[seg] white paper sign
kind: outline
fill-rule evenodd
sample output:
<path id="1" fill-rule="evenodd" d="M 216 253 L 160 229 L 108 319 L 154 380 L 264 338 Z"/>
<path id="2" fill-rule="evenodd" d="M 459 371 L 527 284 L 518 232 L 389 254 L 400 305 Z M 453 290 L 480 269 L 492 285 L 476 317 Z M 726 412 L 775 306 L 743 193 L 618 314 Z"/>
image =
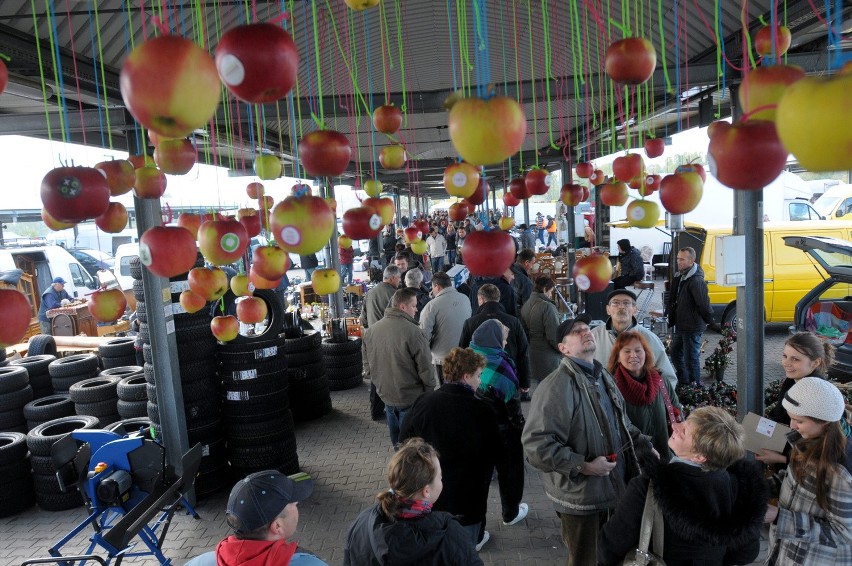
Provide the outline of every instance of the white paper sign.
<path id="1" fill-rule="evenodd" d="M 756 428 L 756 432 L 770 438 L 772 437 L 777 423 L 771 420 L 764 417 L 761 417 L 757 424 Z"/>

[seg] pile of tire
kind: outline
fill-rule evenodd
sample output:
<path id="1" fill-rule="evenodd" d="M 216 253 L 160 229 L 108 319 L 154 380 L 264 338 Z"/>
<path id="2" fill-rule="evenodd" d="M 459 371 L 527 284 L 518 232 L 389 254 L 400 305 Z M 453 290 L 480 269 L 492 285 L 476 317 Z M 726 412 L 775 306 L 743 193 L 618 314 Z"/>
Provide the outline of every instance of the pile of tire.
<path id="1" fill-rule="evenodd" d="M 294 420 L 300 422 L 312 420 L 323 416 L 331 412 L 332 405 L 328 380 L 326 376 L 326 369 L 323 357 L 322 341 L 320 332 L 316 330 L 308 330 L 300 337 L 287 339 L 286 343 L 287 353 L 287 378 L 289 383 L 291 408 Z"/>
<path id="2" fill-rule="evenodd" d="M 67 434 L 80 429 L 93 429 L 98 427 L 99 423 L 97 417 L 89 416 L 69 416 L 45 422 L 29 431 L 26 437 L 26 444 L 29 449 L 31 456 L 32 478 L 35 492 L 36 502 L 41 509 L 48 511 L 57 511 L 75 508 L 83 505 L 82 496 L 76 487 L 69 488 L 67 492 L 62 492 L 55 473 L 56 469 L 53 463 L 50 452 L 53 444 Z"/>
<path id="3" fill-rule="evenodd" d="M 29 352 L 27 356 L 11 362 L 10 365 L 25 367 L 28 373 L 30 386 L 33 388 L 33 398 L 38 399 L 52 395 L 54 392 L 48 365 L 57 359 L 54 355 L 46 354 L 35 355 Z"/>
<path id="4" fill-rule="evenodd" d="M 75 407 L 68 394 L 57 394 L 34 400 L 23 407 L 23 414 L 26 420 L 27 430 L 29 431 L 46 422 L 61 418 L 75 415 Z"/>
<path id="5" fill-rule="evenodd" d="M 349 337 L 345 342 L 333 342 L 325 339 L 322 343 L 322 353 L 330 391 L 337 391 L 351 389 L 362 385 L 362 364 L 361 339 L 357 337 Z"/>
<path id="6" fill-rule="evenodd" d="M 225 433 L 228 458 L 235 478 L 241 478 L 251 473 L 265 469 L 277 469 L 287 474 L 299 472 L 299 465 L 293 419 L 290 408 L 287 374 L 287 339 L 280 334 L 284 308 L 273 292 L 262 290 L 253 294 L 265 301 L 270 315 L 266 330 L 262 335 L 249 337 L 240 335 L 233 341 L 217 347 L 218 373 L 223 385 L 223 413 L 225 417 Z"/>
<path id="7" fill-rule="evenodd" d="M 0 348 L 0 367 L 5 367 L 9 362 L 6 357 L 6 352 L 5 348 Z"/>
<path id="8" fill-rule="evenodd" d="M 63 357 L 55 360 L 49 364 L 48 369 L 51 378 L 52 388 L 55 393 L 68 393 L 72 385 L 80 381 L 92 378 L 97 376 L 99 372 L 99 359 L 97 355 L 93 353 L 87 353 Z"/>
<path id="9" fill-rule="evenodd" d="M 119 376 L 102 374 L 95 377 L 78 382 L 72 385 L 69 391 L 69 396 L 75 407 L 75 413 L 80 416 L 88 416 L 97 417 L 102 427 L 121 420 L 117 410 L 118 397 L 117 392 L 117 385 L 120 380 Z"/>
<path id="10" fill-rule="evenodd" d="M 0 517 L 6 517 L 14 515 L 31 507 L 36 501 L 32 478 L 30 472 L 31 465 L 26 442 L 26 434 L 14 432 L 0 432 Z"/>
<path id="11" fill-rule="evenodd" d="M 147 417 L 136 417 L 134 418 L 124 419 L 103 428 L 105 430 L 114 432 L 121 436 L 125 436 L 129 434 L 144 431 L 144 436 L 149 437 L 149 431 L 152 425 L 151 420 Z"/>
<path id="12" fill-rule="evenodd" d="M 209 307 L 195 313 L 187 313 L 180 305 L 179 298 L 182 291 L 188 289 L 188 274 L 183 274 L 170 279 L 171 306 L 175 325 L 175 334 L 178 350 L 178 361 L 189 447 L 201 443 L 203 455 L 195 485 L 197 497 L 202 498 L 231 485 L 224 439 L 220 393 L 221 388 L 216 365 L 216 340 L 210 328 L 212 318 Z M 134 280 L 134 294 L 137 300 L 137 316 L 140 323 L 140 334 L 144 364 L 143 369 L 147 402 L 146 413 L 156 431 L 160 427 L 160 415 L 157 399 L 157 385 L 155 381 L 153 360 L 142 281 L 142 266 L 137 257 L 130 260 L 130 273 Z M 205 264 L 200 253 L 196 263 L 197 268 Z"/>
<path id="13" fill-rule="evenodd" d="M 147 417 L 147 384 L 142 366 L 128 365 L 104 370 L 101 375 L 110 375 L 120 378 L 116 389 L 118 398 L 117 407 L 118 414 L 122 420 L 136 418 Z"/>
<path id="14" fill-rule="evenodd" d="M 119 337 L 101 344 L 98 348 L 98 353 L 101 359 L 101 365 L 104 369 L 108 369 L 126 366 L 133 366 L 137 365 L 136 352 L 134 345 L 135 337 Z"/>
<path id="15" fill-rule="evenodd" d="M 27 357 L 31 357 L 41 355 L 48 355 L 57 356 L 58 350 L 53 335 L 39 334 L 29 338 L 28 344 Z"/>
<path id="16" fill-rule="evenodd" d="M 33 391 L 29 383 L 28 372 L 24 366 L 9 365 L 0 368 L 0 431 L 23 433 L 27 431 L 25 418 L 23 414 L 23 407 L 33 399 Z"/>

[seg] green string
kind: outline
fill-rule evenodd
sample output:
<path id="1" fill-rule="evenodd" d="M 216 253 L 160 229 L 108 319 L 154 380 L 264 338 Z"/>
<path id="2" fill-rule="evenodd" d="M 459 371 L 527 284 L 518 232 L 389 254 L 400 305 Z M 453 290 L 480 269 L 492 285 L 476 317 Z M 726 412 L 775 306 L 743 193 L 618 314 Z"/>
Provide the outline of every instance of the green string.
<path id="1" fill-rule="evenodd" d="M 372 110 L 362 92 L 358 87 L 357 58 L 355 54 L 357 53 L 357 46 L 351 49 L 353 56 L 353 66 L 346 61 L 346 53 L 342 46 L 336 24 L 333 17 L 331 19 L 331 24 L 337 46 L 352 81 L 354 93 L 361 102 L 365 110 L 365 114 L 372 115 Z M 351 43 L 355 43 L 355 35 L 351 20 L 347 10 L 347 21 L 349 22 Z M 325 0 L 330 11 L 329 0 Z M 354 72 L 353 67 L 356 69 Z"/>
<path id="2" fill-rule="evenodd" d="M 547 9 L 547 0 L 541 0 L 543 32 L 544 48 L 546 92 L 547 113 L 548 123 L 548 131 L 550 143 L 550 147 L 555 150 L 559 150 L 558 146 L 555 142 L 553 137 L 552 116 L 552 103 L 550 85 L 551 80 L 555 80 L 552 70 L 552 55 L 550 46 L 549 25 L 549 17 Z"/>
<path id="3" fill-rule="evenodd" d="M 60 84 L 58 70 L 59 66 L 56 57 L 56 39 L 53 32 L 54 26 L 53 22 L 55 15 L 51 9 L 47 0 L 45 0 L 45 9 L 48 19 L 48 25 L 51 59 L 53 67 L 54 82 L 58 89 Z M 66 115 L 67 111 L 65 104 L 65 98 L 63 93 L 57 91 L 57 102 L 61 114 Z M 60 128 L 63 142 L 69 142 L 68 134 L 65 127 L 65 120 L 60 117 Z"/>
<path id="4" fill-rule="evenodd" d="M 508 74 L 506 65 L 505 38 L 504 26 L 500 25 L 501 43 L 501 58 L 503 74 L 503 86 L 504 92 L 508 92 Z M 504 22 L 503 2 L 498 2 L 499 16 L 499 21 Z M 511 173 L 512 169 L 513 156 L 509 156 L 508 161 L 508 169 Z"/>
<path id="5" fill-rule="evenodd" d="M 380 41 L 380 47 L 382 51 L 382 61 L 383 83 L 383 87 L 385 91 L 385 101 L 389 102 L 389 85 L 387 73 L 387 65 L 385 59 L 385 49 L 388 42 L 388 33 L 384 16 L 384 3 L 380 2 L 379 5 L 380 10 L 379 11 Z M 390 50 L 388 45 L 387 51 L 389 55 Z"/>
<path id="6" fill-rule="evenodd" d="M 534 52 L 533 46 L 532 33 L 528 33 L 531 74 L 531 81 L 533 96 L 533 106 L 534 138 L 537 148 L 538 146 L 538 126 L 535 90 L 535 75 Z M 531 1 L 527 2 L 528 30 L 532 30 L 531 9 Z M 535 166 L 539 167 L 539 152 L 535 150 Z"/>
<path id="7" fill-rule="evenodd" d="M 407 114 L 407 91 L 405 75 L 404 60 L 404 55 L 402 37 L 402 30 L 401 15 L 400 0 L 395 0 L 395 7 L 396 29 L 398 49 L 398 56 L 400 69 L 402 90 L 402 95 L 403 99 L 400 108 L 403 114 L 404 120 L 404 127 L 408 127 Z"/>
<path id="8" fill-rule="evenodd" d="M 469 59 L 467 36 L 467 14 L 465 4 L 460 0 L 456 0 L 456 5 L 457 27 L 459 47 L 459 56 L 461 76 L 460 78 L 461 90 L 469 97 L 471 93 L 470 71 L 473 67 Z"/>
<path id="9" fill-rule="evenodd" d="M 113 149 L 113 144 L 110 119 L 109 107 L 107 99 L 105 70 L 104 67 L 104 58 L 102 49 L 101 28 L 99 24 L 99 16 L 97 3 L 94 4 L 95 26 L 98 51 L 98 60 L 101 77 L 101 85 L 103 85 L 103 101 L 108 145 L 109 149 Z"/>
<path id="10" fill-rule="evenodd" d="M 46 83 L 44 77 L 44 66 L 40 44 L 40 36 L 37 32 L 35 35 L 40 78 L 42 90 L 43 103 L 49 141 L 53 142 L 52 133 L 52 129 L 50 123 L 50 115 L 49 117 Z M 35 0 L 31 0 L 31 7 L 33 18 L 34 29 L 37 30 L 39 25 L 36 14 Z"/>
<path id="11" fill-rule="evenodd" d="M 317 21 L 316 2 L 311 2 L 313 34 L 313 40 L 315 51 L 315 58 L 318 96 L 319 115 L 318 119 L 312 112 L 312 117 L 314 121 L 321 129 L 325 129 L 323 102 L 323 95 L 320 62 L 320 56 L 319 37 Z"/>
<path id="12" fill-rule="evenodd" d="M 723 71 L 722 52 L 722 43 L 724 40 L 722 36 L 719 18 L 720 11 L 719 8 L 719 0 L 714 0 L 714 24 L 715 22 L 714 33 L 716 34 L 717 44 L 716 52 L 717 74 L 717 90 L 721 90 L 721 79 Z M 722 97 L 719 97 L 717 105 L 717 114 L 721 116 L 722 101 Z"/>
<path id="13" fill-rule="evenodd" d="M 666 92 L 670 94 L 674 94 L 674 90 L 672 87 L 667 64 L 666 44 L 663 20 L 663 15 L 662 0 L 657 0 L 658 10 L 658 22 L 663 68 L 666 87 Z M 674 26 L 677 26 L 677 22 L 675 22 Z M 678 49 L 676 45 L 674 49 Z"/>
<path id="14" fill-rule="evenodd" d="M 583 72 L 583 57 L 581 39 L 583 30 L 580 26 L 580 18 L 576 0 L 571 0 L 570 9 L 570 26 L 574 32 L 570 33 L 571 39 L 571 45 L 573 78 L 574 90 L 575 96 L 580 96 L 581 86 L 586 86 L 586 81 Z M 576 147 L 580 145 L 580 132 L 581 128 L 577 127 L 574 132 L 575 143 Z M 575 118 L 577 118 L 583 106 L 578 104 L 576 109 Z M 588 31 L 586 28 L 586 47 L 588 50 Z M 593 87 L 593 81 L 589 81 L 589 85 Z"/>
<path id="15" fill-rule="evenodd" d="M 521 86 L 519 72 L 519 48 L 516 41 L 514 40 L 517 36 L 517 27 L 516 0 L 513 0 L 513 39 L 515 53 L 515 71 L 516 93 L 516 98 L 519 105 L 521 104 Z M 522 146 L 519 152 L 519 162 L 518 166 L 519 170 L 523 170 L 524 167 L 523 150 Z"/>

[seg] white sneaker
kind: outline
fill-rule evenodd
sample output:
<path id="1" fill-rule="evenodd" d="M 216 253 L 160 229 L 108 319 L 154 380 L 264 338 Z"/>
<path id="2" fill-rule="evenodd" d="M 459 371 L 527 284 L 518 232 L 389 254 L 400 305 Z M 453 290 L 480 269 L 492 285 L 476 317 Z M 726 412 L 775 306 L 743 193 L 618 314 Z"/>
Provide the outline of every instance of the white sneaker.
<path id="1" fill-rule="evenodd" d="M 529 509 L 528 504 L 522 502 L 519 506 L 519 510 L 517 515 L 514 519 L 509 522 L 503 522 L 503 526 L 511 526 L 516 524 L 523 520 L 527 516 Z"/>
<path id="2" fill-rule="evenodd" d="M 490 534 L 487 530 L 485 531 L 484 532 L 483 537 L 481 541 L 475 545 L 475 549 L 478 553 L 490 539 Z"/>

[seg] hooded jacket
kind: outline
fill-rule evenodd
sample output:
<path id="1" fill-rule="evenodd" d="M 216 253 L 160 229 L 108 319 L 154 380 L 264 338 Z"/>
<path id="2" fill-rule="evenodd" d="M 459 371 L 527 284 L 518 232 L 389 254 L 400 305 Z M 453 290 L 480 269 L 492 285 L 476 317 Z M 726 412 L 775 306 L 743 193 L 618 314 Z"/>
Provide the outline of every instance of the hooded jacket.
<path id="1" fill-rule="evenodd" d="M 429 566 L 478 566 L 483 564 L 476 551 L 467 532 L 450 513 L 435 511 L 415 519 L 389 520 L 377 505 L 361 512 L 346 535 L 343 566 L 403 566 L 408 565 Z"/>
<path id="2" fill-rule="evenodd" d="M 289 543 L 284 540 L 275 541 L 239 539 L 233 536 L 228 536 L 217 545 L 216 552 L 218 566 L 273 566 L 288 565 L 298 546 L 295 542 Z"/>
<path id="3" fill-rule="evenodd" d="M 621 277 L 630 277 L 630 281 L 642 281 L 644 277 L 644 262 L 641 256 L 641 252 L 636 247 L 633 246 L 626 252 L 619 253 L 618 260 L 621 266 Z"/>
<path id="4" fill-rule="evenodd" d="M 615 512 L 599 534 L 598 561 L 602 565 L 620 564 L 625 555 L 638 546 L 641 522 L 649 482 L 653 480 L 654 494 L 663 517 L 665 527 L 663 557 L 667 566 L 705 566 L 752 563 L 758 555 L 760 548 L 760 535 L 767 506 L 768 490 L 757 463 L 739 460 L 726 470 L 704 471 L 699 467 L 675 460 L 669 464 L 656 463 L 651 459 L 642 459 L 644 475 L 633 479 Z"/>
<path id="5" fill-rule="evenodd" d="M 669 296 L 669 302 L 666 308 L 669 324 L 677 332 L 704 332 L 706 325 L 713 323 L 713 314 L 710 304 L 708 290 L 703 271 L 696 262 L 686 273 L 680 272 L 676 273 L 673 278 Z"/>
<path id="6" fill-rule="evenodd" d="M 534 291 L 521 310 L 521 319 L 528 336 L 531 367 L 531 377 L 537 380 L 542 380 L 557 368 L 562 358 L 562 354 L 558 349 L 557 329 L 560 323 L 560 317 L 556 305 L 542 293 Z"/>
<path id="7" fill-rule="evenodd" d="M 467 348 L 471 343 L 474 331 L 485 321 L 491 319 L 497 319 L 509 328 L 509 335 L 505 349 L 509 356 L 515 361 L 519 387 L 523 389 L 529 388 L 530 362 L 527 337 L 520 320 L 514 316 L 507 314 L 501 303 L 490 301 L 479 306 L 474 315 L 464 323 L 459 344 L 461 348 Z"/>

